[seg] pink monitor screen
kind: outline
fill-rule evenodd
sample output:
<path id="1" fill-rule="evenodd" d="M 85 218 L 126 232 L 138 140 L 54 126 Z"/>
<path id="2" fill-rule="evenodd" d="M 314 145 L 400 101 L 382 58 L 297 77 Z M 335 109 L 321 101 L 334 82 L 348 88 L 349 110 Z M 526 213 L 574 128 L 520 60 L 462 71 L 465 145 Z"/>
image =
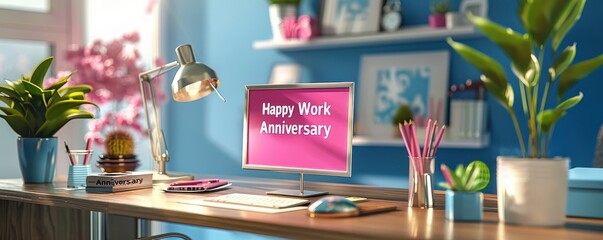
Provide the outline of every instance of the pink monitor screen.
<path id="1" fill-rule="evenodd" d="M 351 176 L 351 146 L 353 114 L 353 83 L 315 83 L 313 84 L 279 85 L 261 85 L 247 86 L 244 131 L 243 156 L 243 168 L 342 176 Z"/>

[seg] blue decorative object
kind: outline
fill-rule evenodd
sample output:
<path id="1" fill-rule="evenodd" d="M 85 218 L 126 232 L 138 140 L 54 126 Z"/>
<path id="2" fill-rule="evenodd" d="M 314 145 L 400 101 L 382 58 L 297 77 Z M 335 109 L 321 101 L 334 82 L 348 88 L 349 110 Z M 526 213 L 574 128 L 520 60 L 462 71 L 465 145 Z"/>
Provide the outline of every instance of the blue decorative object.
<path id="1" fill-rule="evenodd" d="M 18 153 L 21 171 L 24 183 L 52 183 L 54 177 L 57 153 L 57 138 L 26 138 L 18 137 Z"/>
<path id="2" fill-rule="evenodd" d="M 445 206 L 445 216 L 447 220 L 462 221 L 482 221 L 483 205 L 483 194 L 480 192 L 456 192 L 451 190 L 447 190 L 445 197 L 446 201 Z"/>
<path id="3" fill-rule="evenodd" d="M 569 189 L 567 199 L 567 204 L 566 215 L 569 216 L 598 218 L 603 218 L 603 208 L 601 208 L 601 203 L 603 203 L 603 168 L 573 168 L 569 170 L 569 183 L 568 181 Z"/>

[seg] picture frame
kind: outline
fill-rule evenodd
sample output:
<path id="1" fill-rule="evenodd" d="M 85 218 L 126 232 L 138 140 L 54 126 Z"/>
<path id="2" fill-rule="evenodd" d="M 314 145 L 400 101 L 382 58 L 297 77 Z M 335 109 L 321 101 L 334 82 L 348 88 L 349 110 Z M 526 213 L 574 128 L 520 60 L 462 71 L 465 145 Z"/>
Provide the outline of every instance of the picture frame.
<path id="1" fill-rule="evenodd" d="M 463 0 L 460 5 L 460 12 L 462 16 L 467 16 L 465 15 L 469 12 L 476 16 L 483 17 L 487 17 L 488 9 L 488 0 Z"/>
<path id="2" fill-rule="evenodd" d="M 382 4 L 382 0 L 330 0 L 328 1 L 323 1 L 321 27 L 321 31 L 322 35 L 341 35 L 350 34 L 371 33 L 375 33 L 379 31 L 379 26 Z"/>
<path id="3" fill-rule="evenodd" d="M 300 82 L 301 74 L 301 65 L 294 63 L 278 63 L 273 66 L 270 79 L 268 84 L 292 84 Z"/>
<path id="4" fill-rule="evenodd" d="M 400 105 L 407 104 L 412 110 L 415 123 L 420 128 L 424 128 L 428 119 L 437 120 L 439 124 L 446 124 L 446 117 L 449 64 L 449 51 L 431 51 L 429 52 L 415 52 L 391 54 L 371 55 L 363 56 L 361 62 L 361 72 L 359 82 L 359 107 L 357 111 L 356 134 L 365 137 L 384 139 L 399 138 L 399 132 L 393 131 L 398 128 L 392 123 L 392 119 Z"/>

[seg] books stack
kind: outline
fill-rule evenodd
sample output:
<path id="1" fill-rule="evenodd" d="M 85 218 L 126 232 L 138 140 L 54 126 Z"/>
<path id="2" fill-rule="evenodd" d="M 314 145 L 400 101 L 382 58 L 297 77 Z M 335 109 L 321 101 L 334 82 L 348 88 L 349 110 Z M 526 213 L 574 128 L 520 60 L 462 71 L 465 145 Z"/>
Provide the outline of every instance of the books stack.
<path id="1" fill-rule="evenodd" d="M 450 130 L 453 139 L 480 139 L 485 133 L 486 129 L 487 103 L 483 100 L 471 100 L 455 99 L 451 100 L 450 119 Z"/>
<path id="2" fill-rule="evenodd" d="M 94 174 L 87 176 L 86 181 L 86 192 L 107 193 L 118 192 L 138 189 L 149 188 L 153 187 L 153 182 L 152 178 L 153 174 L 150 172 L 145 173 L 135 172 L 130 172 L 126 173 Z"/>

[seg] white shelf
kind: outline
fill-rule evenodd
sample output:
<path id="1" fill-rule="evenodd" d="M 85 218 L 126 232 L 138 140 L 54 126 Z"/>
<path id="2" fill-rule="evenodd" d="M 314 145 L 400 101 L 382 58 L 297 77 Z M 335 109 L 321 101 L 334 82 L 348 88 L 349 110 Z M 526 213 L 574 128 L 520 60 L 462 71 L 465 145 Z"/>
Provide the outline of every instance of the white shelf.
<path id="1" fill-rule="evenodd" d="M 448 37 L 463 38 L 480 35 L 473 26 L 462 26 L 451 29 L 441 28 L 436 29 L 421 25 L 423 26 L 413 26 L 405 27 L 398 31 L 394 32 L 385 32 L 369 35 L 357 35 L 339 36 L 319 37 L 308 41 L 298 40 L 275 41 L 271 40 L 259 41 L 254 42 L 253 49 L 269 49 L 292 50 L 319 49 L 322 48 L 333 48 L 348 47 L 378 45 L 385 43 L 393 43 L 414 42 L 434 40 L 442 40 Z"/>
<path id="2" fill-rule="evenodd" d="M 490 142 L 490 138 L 489 134 L 485 134 L 479 139 L 454 139 L 454 140 L 446 138 L 442 139 L 439 146 L 441 148 L 453 148 L 474 149 L 478 149 L 488 147 Z M 405 145 L 402 139 L 393 139 L 391 138 L 387 139 L 383 139 L 373 138 L 361 136 L 353 136 L 353 146 L 372 146 L 395 147 L 400 147 Z M 419 144 L 423 145 L 422 140 Z"/>

